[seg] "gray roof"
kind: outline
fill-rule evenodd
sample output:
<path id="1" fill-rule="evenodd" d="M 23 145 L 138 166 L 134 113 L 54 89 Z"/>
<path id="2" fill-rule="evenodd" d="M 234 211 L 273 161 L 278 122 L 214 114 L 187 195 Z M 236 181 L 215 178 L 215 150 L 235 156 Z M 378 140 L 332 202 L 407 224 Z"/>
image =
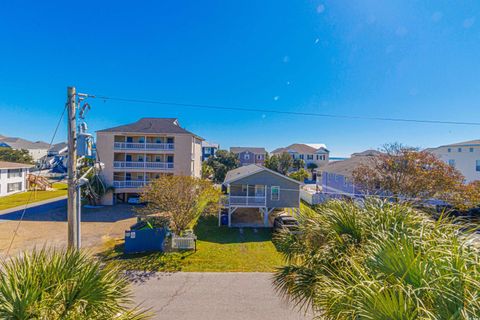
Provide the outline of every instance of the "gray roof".
<path id="1" fill-rule="evenodd" d="M 230 152 L 237 153 L 245 152 L 246 151 L 256 154 L 264 154 L 266 153 L 266 149 L 262 147 L 231 147 L 230 150 Z"/>
<path id="2" fill-rule="evenodd" d="M 480 139 L 475 139 L 477 140 L 472 140 L 461 142 L 450 144 L 440 146 L 442 147 L 457 147 L 464 146 L 468 147 L 469 146 L 480 146 Z"/>
<path id="3" fill-rule="evenodd" d="M 330 162 L 321 168 L 323 172 L 333 173 L 342 175 L 346 177 L 352 177 L 353 171 L 362 165 L 368 165 L 372 164 L 373 154 L 367 155 L 357 155 L 347 159 L 343 160 Z"/>
<path id="4" fill-rule="evenodd" d="M 107 132 L 130 133 L 157 134 L 190 134 L 195 136 L 203 140 L 203 139 L 181 127 L 178 122 L 178 119 L 174 118 L 142 118 L 137 121 L 133 123 L 105 129 L 96 132 Z"/>
<path id="5" fill-rule="evenodd" d="M 29 168 L 34 166 L 30 164 L 26 164 L 16 163 L 12 162 L 0 161 L 0 168 L 3 169 L 10 169 L 25 168 Z"/>
<path id="6" fill-rule="evenodd" d="M 297 183 L 302 185 L 302 183 L 289 177 L 279 173 L 257 164 L 249 164 L 251 165 L 244 166 L 228 171 L 224 180 L 223 184 L 227 184 L 233 182 L 237 180 L 254 174 L 262 171 L 266 171 L 274 174 L 279 176 L 283 178 Z"/>
<path id="7" fill-rule="evenodd" d="M 311 145 L 299 143 L 295 143 L 283 148 L 278 148 L 271 152 L 274 154 L 279 154 L 287 152 L 295 152 L 301 154 L 314 154 L 318 152 L 323 152 L 328 153 L 329 151 L 325 148 L 323 146 L 319 148 L 312 147 Z"/>
<path id="8" fill-rule="evenodd" d="M 59 152 L 68 147 L 68 144 L 65 142 L 61 142 L 53 145 L 52 146 L 49 150 L 50 151 L 54 151 Z"/>
<path id="9" fill-rule="evenodd" d="M 207 147 L 216 148 L 218 149 L 220 147 L 219 144 L 207 142 L 208 141 L 202 141 L 202 147 Z"/>
<path id="10" fill-rule="evenodd" d="M 28 140 L 16 137 L 10 137 L 0 136 L 0 144 L 8 146 L 13 149 L 24 149 L 28 150 L 33 149 L 47 149 L 49 148 L 49 144 L 45 142 L 41 141 L 32 142 Z"/>

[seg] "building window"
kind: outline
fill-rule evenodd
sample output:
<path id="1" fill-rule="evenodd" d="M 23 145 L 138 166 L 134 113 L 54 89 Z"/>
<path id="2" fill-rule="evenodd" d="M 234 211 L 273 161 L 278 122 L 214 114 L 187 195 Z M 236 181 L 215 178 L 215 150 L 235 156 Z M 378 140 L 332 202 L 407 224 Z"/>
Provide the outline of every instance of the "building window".
<path id="1" fill-rule="evenodd" d="M 261 160 L 262 158 L 262 154 L 261 156 L 260 154 L 256 156 L 257 160 Z"/>
<path id="2" fill-rule="evenodd" d="M 251 159 L 250 158 L 250 157 L 249 153 L 245 153 L 244 155 L 244 159 L 247 160 Z"/>
<path id="3" fill-rule="evenodd" d="M 448 152 L 450 153 L 451 152 L 451 148 L 448 148 L 447 151 Z"/>
<path id="4" fill-rule="evenodd" d="M 271 200 L 274 201 L 278 201 L 280 197 L 280 187 L 278 186 L 272 186 L 271 189 Z"/>
<path id="5" fill-rule="evenodd" d="M 300 153 L 299 158 L 303 160 L 304 159 L 304 155 L 302 153 L 301 155 Z"/>
<path id="6" fill-rule="evenodd" d="M 474 152 L 474 148 L 472 146 L 470 149 L 469 147 L 469 152 Z"/>
<path id="7" fill-rule="evenodd" d="M 242 185 L 242 192 L 247 194 L 248 195 L 247 191 L 248 193 L 248 185 Z"/>
<path id="8" fill-rule="evenodd" d="M 458 148 L 458 152 L 462 152 L 462 148 Z"/>
<path id="9" fill-rule="evenodd" d="M 313 160 L 313 155 L 307 155 L 307 160 Z"/>
<path id="10" fill-rule="evenodd" d="M 22 176 L 22 169 L 8 169 L 7 178 L 23 177 Z"/>
<path id="11" fill-rule="evenodd" d="M 448 162 L 449 165 L 453 167 L 455 167 L 455 160 L 453 159 L 449 159 Z"/>
<path id="12" fill-rule="evenodd" d="M 22 189 L 22 182 L 18 182 L 16 183 L 8 183 L 7 186 L 7 193 L 15 192 L 17 191 L 21 191 Z"/>
<path id="13" fill-rule="evenodd" d="M 480 172 L 480 160 L 476 160 L 476 171 L 479 172 Z"/>
<path id="14" fill-rule="evenodd" d="M 211 154 L 211 148 L 209 147 L 205 147 L 204 152 L 206 154 Z"/>

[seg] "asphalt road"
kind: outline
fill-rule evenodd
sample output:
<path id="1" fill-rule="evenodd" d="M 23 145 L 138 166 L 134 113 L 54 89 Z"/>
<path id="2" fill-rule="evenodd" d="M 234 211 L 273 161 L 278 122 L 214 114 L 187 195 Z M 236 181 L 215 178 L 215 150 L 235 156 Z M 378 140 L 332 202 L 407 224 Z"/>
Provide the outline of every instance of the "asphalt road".
<path id="1" fill-rule="evenodd" d="M 25 211 L 25 215 L 32 216 L 36 214 L 40 214 L 56 209 L 62 208 L 66 208 L 67 204 L 67 197 L 65 196 L 56 198 L 50 199 L 38 202 L 30 203 Z M 3 210 L 0 210 L 0 223 L 2 219 L 3 220 L 19 220 L 25 208 L 25 206 L 21 206 L 17 207 Z"/>
<path id="2" fill-rule="evenodd" d="M 133 274 L 135 301 L 145 307 L 150 307 L 155 314 L 154 319 L 199 320 L 253 320 L 257 319 L 266 320 L 302 320 L 314 318 L 311 314 L 307 315 L 295 310 L 275 293 L 271 284 L 271 274 L 265 273 L 184 273 L 180 272 L 168 274 L 162 273 L 140 274 Z"/>

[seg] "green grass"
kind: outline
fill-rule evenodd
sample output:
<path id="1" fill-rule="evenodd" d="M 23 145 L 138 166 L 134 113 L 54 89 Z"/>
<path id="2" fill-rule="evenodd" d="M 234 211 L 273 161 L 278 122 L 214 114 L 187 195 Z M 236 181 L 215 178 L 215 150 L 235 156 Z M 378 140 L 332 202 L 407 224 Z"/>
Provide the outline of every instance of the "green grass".
<path id="1" fill-rule="evenodd" d="M 197 251 L 159 253 L 128 255 L 123 255 L 123 241 L 113 241 L 108 244 L 109 248 L 99 256 L 104 262 L 120 265 L 123 270 L 159 271 L 170 272 L 176 271 L 195 272 L 273 272 L 274 268 L 282 264 L 282 259 L 272 242 L 270 229 L 257 229 L 257 233 L 252 228 L 244 228 L 242 233 L 236 228 L 218 227 L 216 217 L 201 217 L 194 231 L 198 238 L 197 245 Z"/>
<path id="2" fill-rule="evenodd" d="M 21 193 L 14 194 L 9 196 L 1 197 L 0 200 L 0 210 L 2 210 L 24 205 L 30 198 L 30 203 L 41 201 L 67 195 L 67 184 L 63 183 L 54 183 L 52 187 L 56 190 L 48 191 L 29 191 Z"/>

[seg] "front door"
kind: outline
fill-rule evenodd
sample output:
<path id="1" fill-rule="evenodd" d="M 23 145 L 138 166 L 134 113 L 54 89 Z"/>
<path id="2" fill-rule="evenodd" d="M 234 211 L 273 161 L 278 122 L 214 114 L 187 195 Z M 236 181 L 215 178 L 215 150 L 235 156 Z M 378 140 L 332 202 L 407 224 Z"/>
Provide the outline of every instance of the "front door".
<path id="1" fill-rule="evenodd" d="M 258 197 L 264 197 L 265 195 L 265 188 L 264 190 L 265 186 L 263 185 L 255 185 L 255 196 Z"/>

